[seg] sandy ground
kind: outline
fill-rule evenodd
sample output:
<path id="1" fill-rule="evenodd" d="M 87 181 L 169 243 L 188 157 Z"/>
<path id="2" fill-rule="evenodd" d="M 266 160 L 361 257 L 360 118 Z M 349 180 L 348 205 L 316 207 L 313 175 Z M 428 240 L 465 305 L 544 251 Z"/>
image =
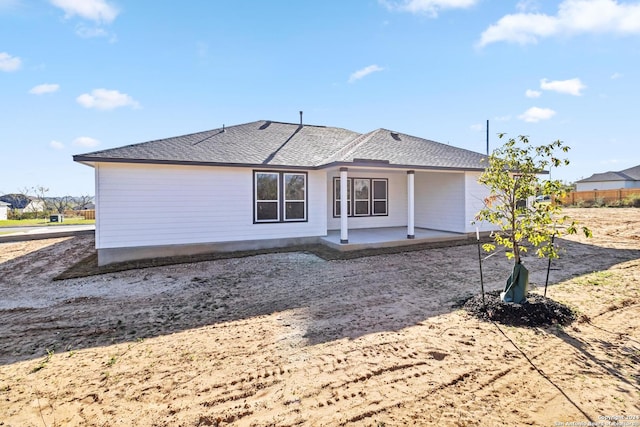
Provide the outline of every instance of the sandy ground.
<path id="1" fill-rule="evenodd" d="M 567 327 L 517 328 L 483 322 L 456 308 L 456 302 L 481 290 L 476 245 L 368 257 L 345 261 L 327 261 L 307 253 L 282 253 L 136 270 L 54 282 L 51 278 L 91 252 L 94 240 L 88 236 L 0 244 L 0 426 L 214 426 L 467 425 L 564 425 L 569 422 L 610 424 L 613 417 L 629 426 L 640 426 L 640 209 L 584 209 L 566 211 L 593 229 L 594 239 L 576 237 L 559 242 L 566 251 L 552 266 L 548 296 L 579 310 L 580 319 Z M 511 265 L 502 254 L 485 259 L 483 269 L 486 290 L 502 288 Z M 533 292 L 543 292 L 547 262 L 530 256 L 524 261 L 531 273 Z"/>

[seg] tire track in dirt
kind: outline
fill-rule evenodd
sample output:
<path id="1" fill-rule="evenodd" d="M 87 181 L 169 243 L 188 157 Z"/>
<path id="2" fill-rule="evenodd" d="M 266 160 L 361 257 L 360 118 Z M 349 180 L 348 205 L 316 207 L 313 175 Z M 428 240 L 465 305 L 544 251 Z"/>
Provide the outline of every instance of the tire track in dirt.
<path id="1" fill-rule="evenodd" d="M 637 297 L 637 242 L 627 238 L 627 250 L 606 249 L 607 236 L 595 242 L 603 247 L 568 241 L 568 257 L 557 264 L 557 277 L 575 277 L 575 289 L 551 286 L 551 295 L 575 304 L 601 328 L 618 333 L 610 334 L 581 322 L 559 329 L 504 328 L 505 332 L 545 376 L 535 371 L 513 345 L 492 326 L 470 318 L 450 307 L 455 299 L 478 291 L 471 268 L 460 269 L 461 260 L 478 260 L 475 246 L 378 256 L 350 261 L 321 261 L 310 254 L 272 254 L 239 259 L 152 268 L 50 283 L 47 277 L 25 284 L 36 292 L 47 307 L 25 311 L 0 311 L 0 322 L 8 321 L 9 340 L 0 335 L 0 357 L 12 363 L 0 366 L 0 409 L 12 425 L 42 424 L 37 407 L 41 405 L 46 424 L 71 425 L 279 425 L 478 425 L 551 425 L 556 421 L 585 419 L 545 377 L 550 379 L 581 407 L 590 407 L 594 414 L 631 413 L 634 408 L 627 397 L 637 394 L 637 333 L 623 325 L 634 325 L 638 307 L 624 302 Z M 488 282 L 502 287 L 506 262 L 495 256 L 486 262 Z M 599 279 L 617 270 L 629 287 L 605 287 Z M 44 349 L 55 341 L 55 355 L 37 372 L 29 373 L 44 360 Z M 535 281 L 541 281 L 540 264 L 530 260 Z M 602 276 L 579 277 L 593 269 L 603 269 Z M 626 305 L 595 317 L 603 308 Z M 68 342 L 74 351 L 64 352 Z"/>

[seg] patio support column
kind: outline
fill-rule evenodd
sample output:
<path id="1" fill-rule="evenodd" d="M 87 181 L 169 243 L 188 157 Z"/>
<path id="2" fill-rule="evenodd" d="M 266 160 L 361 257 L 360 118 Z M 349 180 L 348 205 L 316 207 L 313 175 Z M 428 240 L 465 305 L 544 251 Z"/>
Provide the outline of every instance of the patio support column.
<path id="1" fill-rule="evenodd" d="M 348 181 L 347 183 L 348 175 L 348 167 L 341 167 L 340 170 L 340 244 L 348 244 L 348 197 L 347 199 L 348 191 Z"/>
<path id="2" fill-rule="evenodd" d="M 415 171 L 411 170 L 407 172 L 407 192 L 408 208 L 407 231 L 407 239 L 415 239 L 415 196 L 414 192 L 415 184 Z"/>

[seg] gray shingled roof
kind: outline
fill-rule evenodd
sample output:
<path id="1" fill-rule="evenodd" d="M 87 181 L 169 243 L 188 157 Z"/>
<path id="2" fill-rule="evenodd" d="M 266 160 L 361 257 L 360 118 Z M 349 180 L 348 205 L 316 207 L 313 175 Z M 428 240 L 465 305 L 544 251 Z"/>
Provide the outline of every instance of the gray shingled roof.
<path id="1" fill-rule="evenodd" d="M 633 167 L 622 171 L 620 172 L 630 177 L 635 180 L 640 180 L 640 165 Z"/>
<path id="2" fill-rule="evenodd" d="M 619 172 L 611 171 L 603 173 L 597 173 L 587 178 L 577 181 L 578 182 L 594 182 L 617 181 L 640 181 L 640 165 Z"/>
<path id="3" fill-rule="evenodd" d="M 363 134 L 340 128 L 265 121 L 257 121 L 239 125 L 110 149 L 74 156 L 75 161 L 86 162 L 164 163 L 173 164 L 250 165 L 281 166 L 319 168 L 330 165 L 377 161 L 388 165 L 431 168 L 484 169 L 481 159 L 487 157 L 482 154 L 412 136 L 383 129 Z"/>
<path id="4" fill-rule="evenodd" d="M 27 207 L 31 201 L 31 198 L 23 194 L 11 193 L 13 194 L 7 194 L 0 196 L 0 201 L 7 203 L 13 209 L 23 209 Z"/>
<path id="5" fill-rule="evenodd" d="M 393 165 L 402 165 L 420 167 L 468 169 L 482 169 L 487 165 L 481 161 L 487 157 L 482 154 L 429 140 L 384 129 L 379 129 L 370 133 L 351 150 L 342 155 L 339 161 L 346 162 L 353 162 L 359 159 L 368 159 L 388 162 Z"/>

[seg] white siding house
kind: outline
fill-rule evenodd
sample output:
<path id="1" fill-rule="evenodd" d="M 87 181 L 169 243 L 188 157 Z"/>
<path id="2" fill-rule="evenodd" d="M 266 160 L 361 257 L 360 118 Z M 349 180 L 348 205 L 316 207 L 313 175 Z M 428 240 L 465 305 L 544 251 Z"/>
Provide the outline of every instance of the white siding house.
<path id="1" fill-rule="evenodd" d="M 7 220 L 9 204 L 5 202 L 1 201 L 0 202 L 0 220 Z"/>
<path id="2" fill-rule="evenodd" d="M 412 239 L 414 227 L 460 234 L 464 239 L 476 229 L 470 225 L 488 191 L 476 182 L 483 168 L 482 154 L 383 129 L 364 134 L 338 128 L 266 121 L 259 121 L 241 125 L 74 156 L 74 160 L 95 167 L 96 201 L 96 245 L 100 264 L 162 256 L 184 255 L 223 250 L 251 249 L 318 242 L 332 230 L 340 230 L 342 243 L 348 243 L 348 230 L 404 227 L 407 238 Z M 341 201 L 341 188 L 347 188 L 347 201 Z M 347 206 L 347 218 L 342 217 L 342 206 Z"/>
<path id="3" fill-rule="evenodd" d="M 576 191 L 609 190 L 632 188 L 640 188 L 640 165 L 631 168 L 616 172 L 608 172 L 595 174 L 588 178 L 576 182 Z"/>
<path id="4" fill-rule="evenodd" d="M 465 232 L 465 210 L 464 206 L 465 200 L 464 172 L 425 172 L 416 174 L 416 227 L 446 231 Z"/>

